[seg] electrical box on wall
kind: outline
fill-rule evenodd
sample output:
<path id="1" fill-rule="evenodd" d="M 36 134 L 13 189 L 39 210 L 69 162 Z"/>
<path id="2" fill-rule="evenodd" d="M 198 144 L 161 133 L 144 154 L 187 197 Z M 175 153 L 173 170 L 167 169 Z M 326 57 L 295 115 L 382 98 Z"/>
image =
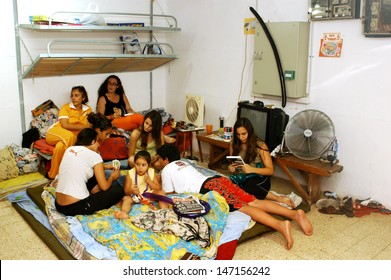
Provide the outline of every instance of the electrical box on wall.
<path id="1" fill-rule="evenodd" d="M 364 35 L 367 37 L 391 37 L 391 0 L 364 0 L 364 6 L 363 10 L 364 18 Z"/>
<path id="2" fill-rule="evenodd" d="M 309 0 L 309 20 L 326 20 L 349 19 L 360 18 L 360 6 L 361 0 Z"/>
<path id="3" fill-rule="evenodd" d="M 310 22 L 285 22 L 273 23 L 265 23 L 276 46 L 280 59 L 282 65 L 287 97 L 296 98 L 307 97 L 307 76 L 308 68 L 309 46 Z M 259 96 L 268 95 L 277 96 L 282 96 L 279 72 L 277 66 L 273 50 L 263 29 L 257 22 L 254 46 L 253 88 L 253 96 Z"/>

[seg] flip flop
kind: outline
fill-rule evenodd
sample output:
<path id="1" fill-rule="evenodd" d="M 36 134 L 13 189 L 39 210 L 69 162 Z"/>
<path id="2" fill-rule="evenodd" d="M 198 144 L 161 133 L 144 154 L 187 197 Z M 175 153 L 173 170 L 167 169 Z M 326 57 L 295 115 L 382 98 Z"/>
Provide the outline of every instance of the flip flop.
<path id="1" fill-rule="evenodd" d="M 359 208 L 354 209 L 353 212 L 355 217 L 361 217 L 365 215 L 368 215 L 372 213 L 378 213 L 387 215 L 391 214 L 391 210 L 390 209 L 382 208 L 374 208 L 363 205 L 360 205 Z"/>
<path id="2" fill-rule="evenodd" d="M 379 209 L 371 208 L 364 205 L 360 205 L 360 208 L 355 209 L 354 208 L 353 213 L 355 217 L 360 217 L 371 214 L 373 212 L 379 212 Z"/>
<path id="3" fill-rule="evenodd" d="M 376 201 L 370 201 L 367 205 L 368 207 L 375 208 L 384 208 L 384 206 L 380 203 Z"/>
<path id="4" fill-rule="evenodd" d="M 355 203 L 366 206 L 372 208 L 384 208 L 384 206 L 380 203 L 371 199 L 372 198 L 366 198 L 368 199 L 360 200 L 356 199 L 355 202 Z"/>
<path id="5" fill-rule="evenodd" d="M 378 208 L 378 212 L 382 214 L 391 214 L 391 210 L 390 209 L 382 208 Z"/>

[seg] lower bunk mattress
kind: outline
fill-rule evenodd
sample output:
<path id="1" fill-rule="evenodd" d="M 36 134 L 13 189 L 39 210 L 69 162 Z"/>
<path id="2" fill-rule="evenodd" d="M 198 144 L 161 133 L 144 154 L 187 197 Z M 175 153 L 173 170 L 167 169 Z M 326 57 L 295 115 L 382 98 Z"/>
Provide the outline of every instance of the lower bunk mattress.
<path id="1" fill-rule="evenodd" d="M 45 226 L 16 202 L 11 203 L 31 227 L 56 255 L 60 259 L 207 259 L 215 259 L 219 250 L 224 251 L 229 250 L 233 251 L 224 253 L 230 259 L 233 255 L 237 245 L 267 232 L 274 231 L 270 227 L 257 223 L 252 223 L 252 227 L 247 227 L 249 220 L 243 219 L 238 221 L 234 218 L 229 223 L 231 214 L 237 213 L 243 215 L 238 211 L 228 213 L 228 208 L 223 198 L 215 192 L 206 197 L 199 196 L 211 204 L 213 210 L 205 217 L 210 226 L 210 235 L 211 245 L 204 249 L 195 241 L 186 241 L 172 234 L 152 232 L 135 227 L 130 220 L 124 222 L 115 219 L 113 213 L 115 206 L 109 209 L 100 211 L 93 215 L 74 217 L 67 217 L 56 211 L 53 205 L 54 201 L 53 194 L 55 190 L 52 185 L 48 187 L 41 186 L 27 189 L 27 195 L 43 213 L 48 214 L 50 226 Z M 234 246 L 227 246 L 221 245 L 222 233 L 230 226 L 230 232 L 235 231 L 234 236 L 230 235 L 229 241 L 235 240 Z M 147 205 L 140 205 L 132 208 L 132 216 L 138 215 L 149 210 Z M 302 203 L 297 207 L 307 212 L 311 209 L 308 204 Z M 75 234 L 75 228 L 82 226 L 77 232 L 80 236 Z M 238 226 L 239 223 L 247 223 L 243 226 Z M 284 218 L 274 215 L 277 218 Z M 133 243 L 129 245 L 131 239 Z"/>

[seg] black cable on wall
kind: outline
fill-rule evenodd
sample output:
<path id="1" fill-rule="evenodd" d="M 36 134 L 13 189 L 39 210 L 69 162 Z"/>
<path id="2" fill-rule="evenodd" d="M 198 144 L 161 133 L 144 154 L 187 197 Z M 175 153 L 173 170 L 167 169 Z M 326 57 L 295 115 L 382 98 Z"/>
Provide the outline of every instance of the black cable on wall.
<path id="1" fill-rule="evenodd" d="M 282 107 L 286 107 L 286 101 L 287 97 L 286 96 L 286 92 L 285 79 L 279 54 L 274 41 L 265 23 L 258 13 L 256 12 L 254 8 L 250 7 L 250 10 L 254 15 L 257 19 L 261 25 L 268 39 L 273 51 L 277 66 L 279 74 L 281 91 L 282 91 Z"/>

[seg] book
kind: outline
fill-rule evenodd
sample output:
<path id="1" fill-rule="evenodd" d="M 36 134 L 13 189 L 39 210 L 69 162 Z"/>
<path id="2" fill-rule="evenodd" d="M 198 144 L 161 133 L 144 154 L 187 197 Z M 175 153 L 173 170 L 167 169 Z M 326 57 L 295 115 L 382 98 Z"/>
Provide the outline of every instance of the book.
<path id="1" fill-rule="evenodd" d="M 112 26 L 129 27 L 145 27 L 145 24 L 142 22 L 125 22 L 121 23 L 106 23 L 107 26 Z"/>
<path id="2" fill-rule="evenodd" d="M 245 164 L 244 160 L 240 157 L 242 156 L 227 156 L 226 158 L 237 165 L 245 165 Z"/>
<path id="3" fill-rule="evenodd" d="M 202 205 L 197 197 L 190 195 L 191 196 L 184 197 L 180 197 L 176 196 L 172 197 L 173 203 L 174 201 L 174 206 L 178 212 L 182 213 L 183 214 L 204 213 L 206 208 Z"/>

